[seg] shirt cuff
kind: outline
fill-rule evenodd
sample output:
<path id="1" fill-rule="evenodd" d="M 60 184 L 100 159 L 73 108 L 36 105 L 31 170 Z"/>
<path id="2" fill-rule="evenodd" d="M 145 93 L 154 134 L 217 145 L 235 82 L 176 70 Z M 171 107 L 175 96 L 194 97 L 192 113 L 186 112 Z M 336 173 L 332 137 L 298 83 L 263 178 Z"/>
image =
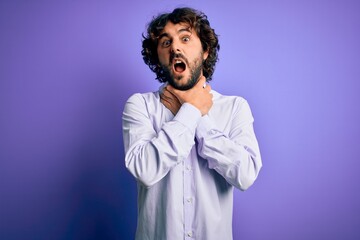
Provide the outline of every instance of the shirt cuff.
<path id="1" fill-rule="evenodd" d="M 183 103 L 181 107 L 176 115 L 173 120 L 180 122 L 193 132 L 194 132 L 197 126 L 199 121 L 201 118 L 201 112 L 197 108 L 192 105 L 188 103 Z"/>
<path id="2" fill-rule="evenodd" d="M 216 132 L 215 130 L 215 126 L 213 122 L 211 120 L 208 115 L 204 115 L 200 120 L 196 129 L 196 138 L 200 139 L 205 137 L 208 135 L 212 135 Z"/>

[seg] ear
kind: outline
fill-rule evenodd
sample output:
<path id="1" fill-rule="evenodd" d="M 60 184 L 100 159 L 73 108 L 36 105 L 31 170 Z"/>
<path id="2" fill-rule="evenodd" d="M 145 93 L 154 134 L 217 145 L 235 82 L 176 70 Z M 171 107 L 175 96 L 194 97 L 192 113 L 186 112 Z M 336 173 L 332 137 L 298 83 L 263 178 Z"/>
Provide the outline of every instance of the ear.
<path id="1" fill-rule="evenodd" d="M 204 62 L 207 58 L 209 54 L 209 50 L 208 50 L 204 52 L 203 55 L 203 60 Z"/>

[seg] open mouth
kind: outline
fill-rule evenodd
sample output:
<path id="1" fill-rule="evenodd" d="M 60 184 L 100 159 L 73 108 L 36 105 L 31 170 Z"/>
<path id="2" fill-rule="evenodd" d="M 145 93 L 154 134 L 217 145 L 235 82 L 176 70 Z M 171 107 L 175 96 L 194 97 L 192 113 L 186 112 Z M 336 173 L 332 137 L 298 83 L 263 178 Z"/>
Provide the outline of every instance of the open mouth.
<path id="1" fill-rule="evenodd" d="M 174 64 L 174 68 L 175 72 L 180 73 L 184 72 L 186 68 L 186 64 L 183 61 L 179 60 L 175 60 Z"/>

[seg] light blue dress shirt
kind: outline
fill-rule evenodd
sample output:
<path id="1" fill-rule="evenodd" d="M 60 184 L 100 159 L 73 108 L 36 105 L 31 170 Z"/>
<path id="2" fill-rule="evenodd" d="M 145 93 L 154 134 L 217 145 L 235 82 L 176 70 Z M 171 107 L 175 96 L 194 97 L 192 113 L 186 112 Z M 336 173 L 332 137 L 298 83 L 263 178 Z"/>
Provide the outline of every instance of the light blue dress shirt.
<path id="1" fill-rule="evenodd" d="M 175 117 L 160 101 L 160 90 L 156 92 L 132 95 L 126 103 L 123 114 L 123 132 L 126 167 L 136 179 L 138 183 L 138 220 L 136 234 L 136 240 L 173 240 L 190 239 L 213 240 L 232 240 L 233 187 L 244 190 L 251 186 L 257 177 L 262 165 L 258 143 L 253 130 L 253 117 L 247 101 L 240 97 L 222 95 L 212 90 L 213 98 L 213 105 L 207 115 L 202 116 L 199 110 L 190 104 L 184 103 Z"/>

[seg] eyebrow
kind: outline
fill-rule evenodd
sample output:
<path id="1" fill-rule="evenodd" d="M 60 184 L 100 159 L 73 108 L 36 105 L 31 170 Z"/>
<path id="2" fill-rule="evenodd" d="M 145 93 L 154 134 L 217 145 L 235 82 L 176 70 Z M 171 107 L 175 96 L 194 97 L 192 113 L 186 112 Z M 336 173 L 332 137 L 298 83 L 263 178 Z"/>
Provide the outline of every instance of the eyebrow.
<path id="1" fill-rule="evenodd" d="M 188 32 L 191 33 L 190 27 L 185 27 L 187 28 L 180 28 L 182 29 L 178 30 L 178 33 L 184 32 Z M 159 40 L 164 37 L 169 37 L 169 34 L 165 32 L 165 33 L 160 34 L 157 38 Z"/>

